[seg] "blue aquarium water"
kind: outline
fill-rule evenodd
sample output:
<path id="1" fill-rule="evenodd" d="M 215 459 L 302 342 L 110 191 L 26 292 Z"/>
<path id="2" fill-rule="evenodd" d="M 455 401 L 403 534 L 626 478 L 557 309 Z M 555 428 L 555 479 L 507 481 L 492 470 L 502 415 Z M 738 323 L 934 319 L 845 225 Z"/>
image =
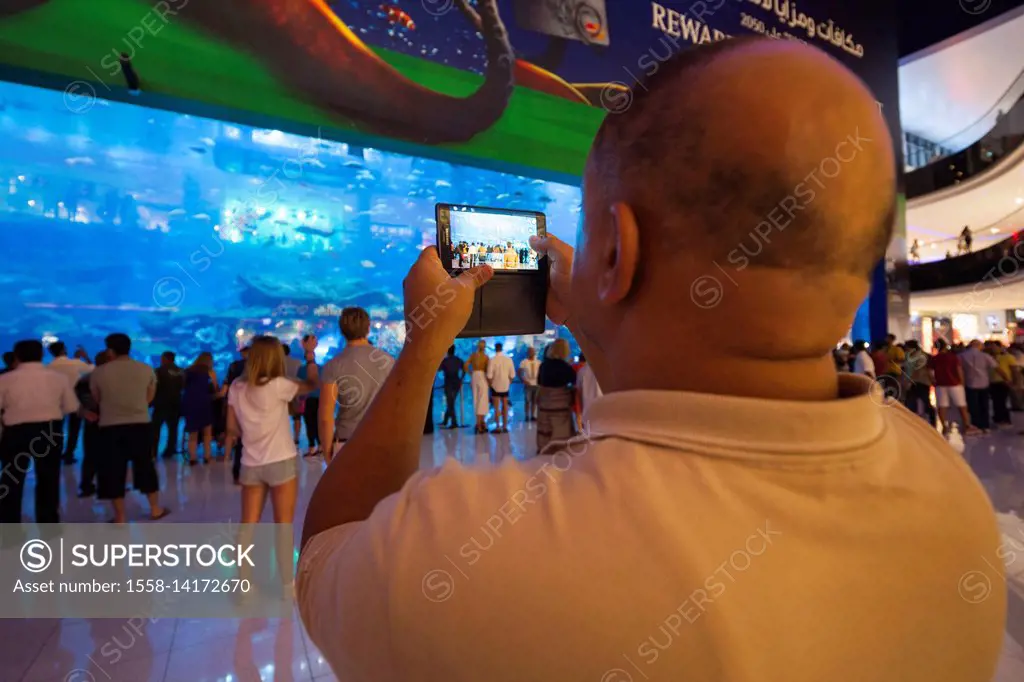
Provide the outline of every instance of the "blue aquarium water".
<path id="1" fill-rule="evenodd" d="M 373 341 L 394 353 L 403 342 L 401 283 L 421 248 L 435 242 L 434 204 L 442 202 L 537 210 L 547 213 L 549 232 L 571 239 L 580 211 L 580 191 L 576 187 L 317 139 L 103 100 L 84 114 L 69 111 L 60 92 L 0 82 L 0 247 L 4 256 L 0 277 L 0 346 L 7 351 L 17 339 L 64 340 L 70 350 L 81 344 L 91 355 L 103 349 L 103 336 L 117 330 L 133 337 L 133 356 L 151 363 L 165 350 L 174 350 L 186 364 L 201 351 L 212 351 L 219 373 L 236 357 L 236 349 L 255 334 L 272 334 L 290 343 L 310 331 L 321 338 L 320 357 L 332 355 L 340 344 L 337 317 L 342 306 L 361 305 L 373 319 Z M 536 343 L 541 339 L 507 339 L 506 344 Z"/>

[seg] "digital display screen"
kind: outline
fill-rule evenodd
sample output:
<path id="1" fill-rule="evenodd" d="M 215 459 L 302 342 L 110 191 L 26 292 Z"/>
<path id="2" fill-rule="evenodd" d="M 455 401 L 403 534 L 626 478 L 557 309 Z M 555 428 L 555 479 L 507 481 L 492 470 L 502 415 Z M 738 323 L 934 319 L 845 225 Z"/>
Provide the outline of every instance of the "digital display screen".
<path id="1" fill-rule="evenodd" d="M 453 269 L 465 269 L 486 264 L 497 270 L 538 270 L 538 254 L 529 246 L 529 237 L 537 234 L 538 218 L 535 214 L 523 213 L 513 213 L 463 206 L 452 206 L 450 213 L 450 248 Z"/>

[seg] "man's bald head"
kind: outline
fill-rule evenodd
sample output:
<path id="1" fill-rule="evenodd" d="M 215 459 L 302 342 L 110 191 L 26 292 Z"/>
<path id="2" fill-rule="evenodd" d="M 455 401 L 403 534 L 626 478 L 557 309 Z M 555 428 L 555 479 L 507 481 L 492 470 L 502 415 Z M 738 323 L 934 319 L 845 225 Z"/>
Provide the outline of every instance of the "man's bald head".
<path id="1" fill-rule="evenodd" d="M 731 265 L 853 274 L 866 277 L 885 252 L 893 227 L 895 190 L 892 142 L 872 94 L 850 71 L 820 51 L 796 43 L 758 38 L 739 38 L 689 50 L 662 64 L 647 82 L 634 88 L 634 101 L 626 113 L 608 115 L 598 133 L 587 164 L 585 209 L 598 212 L 619 201 L 629 205 L 637 219 L 644 251 L 665 256 L 682 251 Z"/>

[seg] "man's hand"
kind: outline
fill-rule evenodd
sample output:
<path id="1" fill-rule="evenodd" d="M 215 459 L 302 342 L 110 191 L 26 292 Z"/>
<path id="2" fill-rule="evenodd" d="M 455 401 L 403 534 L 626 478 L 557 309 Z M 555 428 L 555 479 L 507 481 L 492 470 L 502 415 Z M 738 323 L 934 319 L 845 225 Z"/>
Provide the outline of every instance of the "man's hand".
<path id="1" fill-rule="evenodd" d="M 329 463 L 310 500 L 303 529 L 303 548 L 309 538 L 332 527 L 368 518 L 382 499 L 400 489 L 419 467 L 423 423 L 439 363 L 456 335 L 463 329 L 471 313 L 476 290 L 493 276 L 492 268 L 485 266 L 474 268 L 453 279 L 442 265 L 435 248 L 424 249 L 403 282 L 407 340 L 392 369 L 339 456 L 332 460 L 328 453 L 333 446 L 334 417 L 332 413 L 339 387 L 333 383 L 322 385 L 320 397 L 320 424 Z"/>
<path id="2" fill-rule="evenodd" d="M 443 351 L 449 347 L 458 333 L 463 330 L 471 314 L 476 290 L 492 278 L 493 269 L 486 265 L 469 269 L 453 279 L 444 268 L 434 247 L 424 249 L 403 282 L 407 336 L 408 343 L 430 349 Z"/>
<path id="3" fill-rule="evenodd" d="M 541 256 L 547 256 L 550 262 L 549 279 L 549 287 L 546 310 L 548 318 L 556 325 L 566 325 L 569 318 L 569 298 L 570 280 L 574 254 L 574 249 L 556 237 L 549 235 L 543 238 L 536 236 L 530 236 L 530 246 Z"/>

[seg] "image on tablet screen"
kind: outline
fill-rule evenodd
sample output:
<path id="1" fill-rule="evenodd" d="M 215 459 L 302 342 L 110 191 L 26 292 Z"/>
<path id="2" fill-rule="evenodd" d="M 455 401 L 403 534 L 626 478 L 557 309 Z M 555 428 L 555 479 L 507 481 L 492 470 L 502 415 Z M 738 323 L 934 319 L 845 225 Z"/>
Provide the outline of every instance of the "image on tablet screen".
<path id="1" fill-rule="evenodd" d="M 453 269 L 465 269 L 486 264 L 497 270 L 538 270 L 538 254 L 530 248 L 529 237 L 537 232 L 537 216 L 528 214 L 514 215 L 479 210 L 463 207 L 453 207 L 450 216 L 452 265 Z"/>

